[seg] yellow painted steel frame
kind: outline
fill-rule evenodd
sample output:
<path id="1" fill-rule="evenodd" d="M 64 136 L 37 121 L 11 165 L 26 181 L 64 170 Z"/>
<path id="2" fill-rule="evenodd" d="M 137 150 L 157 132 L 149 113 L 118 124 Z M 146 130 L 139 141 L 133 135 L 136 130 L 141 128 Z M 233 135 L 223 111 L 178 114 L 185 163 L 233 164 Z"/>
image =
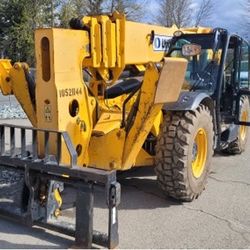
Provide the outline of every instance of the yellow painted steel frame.
<path id="1" fill-rule="evenodd" d="M 35 108 L 31 100 L 28 84 L 25 75 L 24 70 L 28 70 L 28 65 L 24 63 L 15 63 L 14 66 L 11 65 L 10 60 L 2 59 L 0 61 L 0 88 L 3 95 L 9 95 L 14 94 L 17 99 L 34 127 L 35 126 L 37 125 L 37 121 Z"/>
<path id="2" fill-rule="evenodd" d="M 30 121 L 34 115 L 37 121 L 33 124 L 39 128 L 61 131 L 67 131 L 78 154 L 78 165 L 107 169 L 119 169 L 124 170 L 136 165 L 147 165 L 152 164 L 152 157 L 141 148 L 151 130 L 157 137 L 162 119 L 161 109 L 164 103 L 173 102 L 177 100 L 182 86 L 187 64 L 186 60 L 178 58 L 169 58 L 164 60 L 164 48 L 156 50 L 151 40 L 154 35 L 167 40 L 177 28 L 167 28 L 126 21 L 124 16 L 116 13 L 111 16 L 84 17 L 83 22 L 90 30 L 42 29 L 36 31 L 35 35 L 36 55 L 36 100 L 35 115 L 26 108 L 25 112 L 29 115 Z M 112 109 L 108 106 L 104 96 L 104 89 L 108 86 L 114 84 L 127 65 L 133 65 L 139 70 L 145 70 L 143 82 L 140 90 L 130 102 L 126 110 L 126 118 L 132 118 L 127 126 L 121 128 L 122 114 L 122 104 L 126 97 L 125 95 L 113 99 Z M 6 80 L 6 75 L 11 74 L 12 69 L 8 62 L 0 62 L 1 90 L 8 95 L 13 91 L 16 96 L 20 95 L 21 90 L 16 91 Z M 17 63 L 16 70 L 21 73 L 14 72 L 13 85 L 26 82 L 22 71 Z M 83 68 L 92 73 L 92 80 L 89 86 L 83 82 Z M 62 141 L 62 163 L 68 163 L 70 158 Z M 54 154 L 56 150 L 56 137 L 51 136 L 50 154 Z M 43 155 L 43 135 L 39 134 L 39 147 L 40 155 Z M 26 86 L 24 93 L 26 95 L 28 91 Z M 100 92 L 99 85 L 104 88 Z"/>
<path id="3" fill-rule="evenodd" d="M 42 29 L 36 31 L 35 35 L 36 49 L 37 68 L 36 83 L 36 94 L 37 126 L 43 128 L 61 131 L 67 131 L 75 147 L 78 154 L 78 165 L 82 166 L 88 163 L 88 146 L 92 132 L 93 124 L 93 114 L 96 104 L 95 98 L 90 95 L 87 86 L 83 83 L 82 67 L 81 67 L 83 59 L 89 55 L 87 48 L 89 44 L 89 37 L 87 31 L 81 31 L 57 29 Z M 68 163 L 70 156 L 66 153 L 66 147 L 63 143 L 62 156 L 62 162 Z M 51 153 L 55 153 L 56 148 L 51 148 Z M 43 140 L 40 137 L 40 146 Z M 49 138 L 54 141 L 58 138 Z M 56 146 L 56 143 L 51 144 Z M 44 152 L 40 151 L 41 155 Z"/>
<path id="4" fill-rule="evenodd" d="M 121 115 L 115 115 L 111 112 L 102 119 L 98 121 L 94 129 L 98 126 L 98 131 L 105 131 L 106 127 L 109 127 L 109 123 L 114 125 L 114 121 L 118 121 L 117 126 L 113 130 L 102 135 L 99 133 L 91 137 L 89 148 L 89 153 L 90 165 L 95 167 L 107 169 L 119 169 L 123 170 L 128 169 L 135 165 L 147 165 L 152 164 L 152 158 L 141 148 L 147 136 L 151 130 L 155 120 L 159 119 L 162 107 L 164 103 L 172 102 L 177 100 L 181 89 L 187 65 L 187 61 L 185 59 L 175 58 L 166 58 L 162 64 L 160 72 L 154 63 L 149 63 L 147 67 L 141 89 L 137 96 L 138 102 L 137 111 L 134 115 L 132 108 L 128 115 L 134 116 L 133 121 L 129 128 L 120 128 L 121 120 Z M 159 93 L 157 89 L 170 89 L 174 90 L 169 95 L 166 91 Z M 135 101 L 134 105 L 137 105 Z"/>

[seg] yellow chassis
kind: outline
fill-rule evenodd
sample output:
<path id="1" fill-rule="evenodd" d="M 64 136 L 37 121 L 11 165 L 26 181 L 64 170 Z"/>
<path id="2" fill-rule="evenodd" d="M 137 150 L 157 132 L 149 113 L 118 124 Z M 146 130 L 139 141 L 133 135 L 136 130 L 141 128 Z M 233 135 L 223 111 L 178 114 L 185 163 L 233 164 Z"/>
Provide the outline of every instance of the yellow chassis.
<path id="1" fill-rule="evenodd" d="M 162 117 L 162 108 L 165 103 L 177 101 L 184 79 L 187 63 L 186 59 L 174 58 L 164 58 L 164 49 L 155 48 L 153 36 L 157 36 L 160 42 L 172 36 L 176 28 L 168 28 L 126 21 L 124 16 L 116 13 L 111 16 L 106 15 L 82 18 L 82 24 L 89 29 L 84 30 L 50 29 L 38 29 L 35 34 L 36 56 L 36 99 L 34 104 L 31 99 L 28 83 L 25 74 L 28 68 L 27 64 L 15 63 L 13 67 L 8 60 L 0 60 L 0 87 L 4 95 L 14 94 L 22 106 L 33 126 L 43 129 L 48 129 L 60 131 L 67 131 L 76 149 L 78 156 L 77 165 L 85 167 L 89 166 L 109 170 L 113 169 L 120 170 L 125 170 L 135 166 L 153 165 L 153 156 L 146 152 L 142 147 L 150 131 L 155 137 L 159 134 Z M 132 117 L 128 126 L 122 126 L 122 116 L 123 104 L 128 95 L 122 95 L 113 99 L 105 99 L 104 90 L 113 85 L 128 66 L 132 66 L 144 73 L 143 81 L 140 89 L 128 103 L 125 113 L 125 120 Z M 62 141 L 62 163 L 68 164 L 70 160 L 65 146 Z M 83 83 L 83 69 L 88 70 L 92 76 L 90 83 Z M 43 137 L 40 135 L 38 142 L 40 156 L 44 156 L 43 147 Z M 186 32 L 210 32 L 210 29 L 188 29 Z M 52 144 L 56 145 L 57 137 L 50 137 Z M 56 149 L 51 147 L 49 153 L 54 154 Z"/>

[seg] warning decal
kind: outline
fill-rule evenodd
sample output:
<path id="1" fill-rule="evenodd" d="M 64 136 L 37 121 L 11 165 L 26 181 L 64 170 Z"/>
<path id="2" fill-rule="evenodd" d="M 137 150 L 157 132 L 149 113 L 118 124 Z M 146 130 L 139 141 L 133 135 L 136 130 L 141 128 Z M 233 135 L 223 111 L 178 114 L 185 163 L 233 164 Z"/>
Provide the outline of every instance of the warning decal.
<path id="1" fill-rule="evenodd" d="M 50 104 L 45 104 L 44 107 L 44 113 L 45 121 L 47 122 L 51 122 L 52 120 L 52 109 Z"/>

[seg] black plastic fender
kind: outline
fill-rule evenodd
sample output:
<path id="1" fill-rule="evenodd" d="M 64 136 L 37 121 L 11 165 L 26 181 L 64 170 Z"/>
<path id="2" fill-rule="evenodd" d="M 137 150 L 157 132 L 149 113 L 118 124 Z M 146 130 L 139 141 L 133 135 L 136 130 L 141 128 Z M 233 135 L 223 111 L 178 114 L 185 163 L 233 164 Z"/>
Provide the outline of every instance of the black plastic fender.
<path id="1" fill-rule="evenodd" d="M 194 110 L 202 103 L 208 106 L 211 111 L 213 110 L 213 101 L 211 97 L 207 94 L 203 92 L 192 92 L 184 91 L 186 92 L 181 92 L 181 93 L 177 102 L 165 104 L 163 107 L 163 110 L 170 111 L 183 111 Z"/>

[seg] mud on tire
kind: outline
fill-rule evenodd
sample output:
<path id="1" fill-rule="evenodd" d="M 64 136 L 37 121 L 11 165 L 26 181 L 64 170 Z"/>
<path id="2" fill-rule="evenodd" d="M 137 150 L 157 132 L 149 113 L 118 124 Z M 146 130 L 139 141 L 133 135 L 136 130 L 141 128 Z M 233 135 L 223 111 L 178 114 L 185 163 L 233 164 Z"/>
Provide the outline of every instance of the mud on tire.
<path id="1" fill-rule="evenodd" d="M 205 187 L 209 173 L 211 160 L 213 153 L 213 140 L 214 134 L 212 117 L 208 108 L 201 104 L 195 111 L 175 112 L 169 112 L 164 115 L 164 121 L 162 125 L 160 134 L 158 138 L 156 147 L 155 168 L 156 173 L 159 185 L 166 195 L 182 201 L 191 201 L 199 196 Z M 206 133 L 207 143 L 206 150 L 207 148 L 206 158 L 202 173 L 198 178 L 195 177 L 192 170 L 193 156 L 193 147 L 194 149 L 196 135 L 201 127 Z"/>

